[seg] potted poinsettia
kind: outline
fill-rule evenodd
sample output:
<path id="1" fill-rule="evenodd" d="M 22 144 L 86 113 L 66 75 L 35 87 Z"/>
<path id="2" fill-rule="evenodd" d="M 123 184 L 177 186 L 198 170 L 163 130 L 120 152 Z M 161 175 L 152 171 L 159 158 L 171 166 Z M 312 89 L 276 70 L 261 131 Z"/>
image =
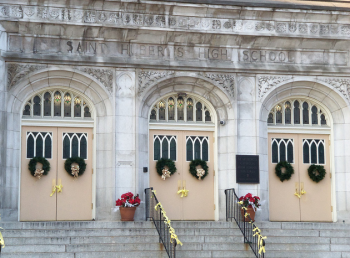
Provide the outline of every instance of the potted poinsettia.
<path id="1" fill-rule="evenodd" d="M 141 201 L 138 194 L 136 195 L 130 192 L 126 192 L 128 193 L 122 194 L 120 199 L 116 200 L 116 206 L 119 206 L 119 208 L 121 216 L 121 221 L 134 221 L 134 216 L 136 209 L 136 207 L 140 205 Z"/>
<path id="2" fill-rule="evenodd" d="M 244 196 L 241 196 L 239 199 L 241 205 L 246 208 L 246 212 L 249 213 L 250 218 L 254 221 L 255 217 L 255 211 L 262 205 L 259 203 L 260 199 L 258 196 L 254 196 L 250 193 L 248 193 Z M 242 218 L 244 215 L 244 209 L 241 209 L 242 214 Z M 244 221 L 249 221 L 249 218 L 244 218 Z"/>

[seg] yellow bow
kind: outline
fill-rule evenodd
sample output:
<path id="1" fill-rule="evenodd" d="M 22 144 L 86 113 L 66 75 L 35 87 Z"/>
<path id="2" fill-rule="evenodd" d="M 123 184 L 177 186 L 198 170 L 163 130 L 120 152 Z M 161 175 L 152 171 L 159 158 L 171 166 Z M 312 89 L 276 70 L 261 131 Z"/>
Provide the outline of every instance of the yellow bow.
<path id="1" fill-rule="evenodd" d="M 5 248 L 5 244 L 1 231 L 0 234 L 0 246 L 2 246 L 2 248 Z M 0 229 L 4 229 L 2 228 L 0 228 Z"/>
<path id="2" fill-rule="evenodd" d="M 181 197 L 182 198 L 183 197 L 187 197 L 189 190 L 183 189 L 181 191 L 180 189 L 177 193 L 177 194 L 181 194 L 180 198 Z"/>
<path id="3" fill-rule="evenodd" d="M 307 191 L 303 190 L 301 191 L 301 195 L 303 195 L 307 193 L 305 192 Z"/>
<path id="4" fill-rule="evenodd" d="M 156 204 L 155 209 L 157 212 L 158 208 L 158 207 L 162 208 L 162 206 L 160 202 Z"/>
<path id="5" fill-rule="evenodd" d="M 156 190 L 152 190 L 152 194 L 153 192 L 155 196 L 156 194 Z M 151 195 L 151 199 L 153 196 L 154 195 Z"/>
<path id="6" fill-rule="evenodd" d="M 261 252 L 265 253 L 264 239 L 268 238 L 266 237 L 260 237 L 260 239 L 259 246 L 260 246 L 259 250 L 259 254 L 263 253 Z"/>
<path id="7" fill-rule="evenodd" d="M 62 191 L 63 186 L 61 183 L 60 185 L 56 185 L 57 193 L 63 192 Z"/>
<path id="8" fill-rule="evenodd" d="M 296 192 L 293 194 L 298 197 L 300 200 L 301 196 L 302 195 L 300 195 Z"/>
<path id="9" fill-rule="evenodd" d="M 54 185 L 52 190 L 52 194 L 51 192 L 50 196 L 51 198 L 56 191 L 57 187 L 58 186 Z"/>

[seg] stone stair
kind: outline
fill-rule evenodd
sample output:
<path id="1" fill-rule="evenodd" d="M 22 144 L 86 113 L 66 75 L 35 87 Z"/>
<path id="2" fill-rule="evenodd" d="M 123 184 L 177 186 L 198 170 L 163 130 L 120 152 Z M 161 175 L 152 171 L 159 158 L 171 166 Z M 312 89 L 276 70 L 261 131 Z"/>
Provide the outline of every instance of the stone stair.
<path id="1" fill-rule="evenodd" d="M 85 258 L 89 257 L 98 258 L 120 257 L 127 258 L 147 257 L 152 258 L 167 258 L 163 245 L 159 244 L 159 239 L 155 228 L 152 222 L 94 222 L 1 222 L 0 227 L 4 228 L 3 235 L 5 239 L 6 246 L 0 254 L 1 258 L 25 258 L 29 257 L 48 258 Z M 350 225 L 337 223 L 295 223 L 261 222 L 257 224 L 262 231 L 262 234 L 268 237 L 266 241 L 266 257 L 321 258 L 350 258 Z M 230 222 L 179 222 L 173 221 L 172 224 L 180 240 L 184 243 L 183 247 L 178 246 L 176 257 L 239 257 L 250 258 L 255 257 L 249 247 L 243 243 L 243 236 L 235 224 Z"/>

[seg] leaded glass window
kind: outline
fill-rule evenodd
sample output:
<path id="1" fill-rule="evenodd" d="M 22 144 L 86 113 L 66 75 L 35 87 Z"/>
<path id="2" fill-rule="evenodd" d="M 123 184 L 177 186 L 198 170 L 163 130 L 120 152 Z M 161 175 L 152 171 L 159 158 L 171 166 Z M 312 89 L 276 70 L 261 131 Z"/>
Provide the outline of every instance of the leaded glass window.
<path id="1" fill-rule="evenodd" d="M 326 116 L 321 110 L 320 106 L 310 100 L 294 99 L 290 99 L 283 102 L 277 104 L 273 107 L 269 113 L 267 118 L 267 122 L 270 126 L 273 125 L 311 125 L 309 124 L 321 126 L 327 125 L 327 121 Z"/>
<path id="2" fill-rule="evenodd" d="M 294 140 L 292 139 L 273 138 L 271 139 L 272 153 L 272 163 L 278 163 L 281 161 L 287 161 L 290 163 L 294 163 Z"/>
<path id="3" fill-rule="evenodd" d="M 26 156 L 27 158 L 40 157 L 44 157 L 48 159 L 52 159 L 52 132 L 27 132 L 26 137 L 26 145 L 27 151 Z"/>
<path id="4" fill-rule="evenodd" d="M 154 149 L 154 160 L 158 160 L 162 158 L 170 159 L 174 161 L 176 161 L 177 153 L 177 138 L 176 136 L 166 135 L 154 135 L 154 140 L 153 142 L 154 146 L 153 151 Z"/>
<path id="5" fill-rule="evenodd" d="M 75 157 L 80 157 L 84 159 L 87 159 L 87 147 L 88 149 L 87 142 L 87 133 L 63 133 L 62 137 L 63 139 L 63 159 L 65 159 Z"/>
<path id="6" fill-rule="evenodd" d="M 303 163 L 306 164 L 325 164 L 325 143 L 324 139 L 303 139 Z"/>
<path id="7" fill-rule="evenodd" d="M 47 90 L 37 94 L 29 99 L 26 103 L 23 110 L 23 116 L 39 117 L 43 118 L 54 117 L 69 118 L 73 117 L 82 118 L 91 118 L 91 114 L 90 107 L 82 97 L 75 94 L 71 92 L 66 92 L 59 90 L 48 91 Z"/>
<path id="8" fill-rule="evenodd" d="M 195 159 L 201 159 L 207 161 L 209 161 L 209 137 L 207 136 L 186 136 L 186 161 L 191 161 Z"/>
<path id="9" fill-rule="evenodd" d="M 213 119 L 212 114 L 209 108 L 203 104 L 204 103 L 193 96 L 189 96 L 183 93 L 177 95 L 172 95 L 159 100 L 157 102 L 150 111 L 149 116 L 150 121 L 155 122 L 161 121 L 182 122 L 195 122 L 212 123 Z"/>

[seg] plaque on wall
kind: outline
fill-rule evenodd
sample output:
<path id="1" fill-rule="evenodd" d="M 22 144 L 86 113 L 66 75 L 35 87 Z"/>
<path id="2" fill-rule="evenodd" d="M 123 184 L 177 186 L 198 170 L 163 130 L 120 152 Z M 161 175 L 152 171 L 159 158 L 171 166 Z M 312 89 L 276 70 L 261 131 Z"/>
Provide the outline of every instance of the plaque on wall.
<path id="1" fill-rule="evenodd" d="M 260 183 L 259 176 L 259 156 L 257 155 L 236 155 L 236 182 L 239 183 L 256 183 L 256 184 Z"/>

